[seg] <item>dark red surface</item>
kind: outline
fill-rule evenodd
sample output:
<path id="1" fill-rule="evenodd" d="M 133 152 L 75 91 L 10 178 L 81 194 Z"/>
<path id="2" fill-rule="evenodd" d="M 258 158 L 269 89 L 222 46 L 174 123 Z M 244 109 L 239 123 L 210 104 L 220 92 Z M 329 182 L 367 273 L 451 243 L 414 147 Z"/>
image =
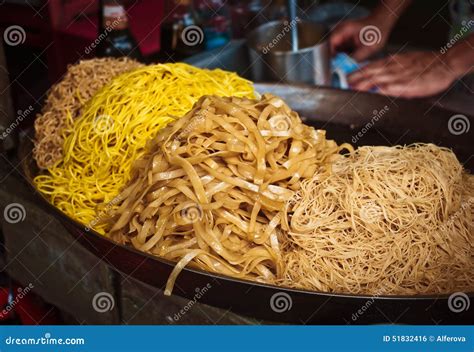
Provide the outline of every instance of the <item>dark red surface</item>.
<path id="1" fill-rule="evenodd" d="M 12 287 L 13 298 L 14 304 L 11 304 L 11 310 L 7 311 L 8 302 L 9 288 L 4 287 L 0 287 L 0 324 L 15 320 L 15 323 L 26 325 L 53 325 L 58 324 L 61 322 L 57 315 L 56 309 L 53 307 L 46 304 L 32 291 L 25 291 L 24 287 L 13 284 Z M 24 292 L 24 295 L 21 299 L 15 300 L 19 290 Z M 7 314 L 3 314 L 5 310 Z"/>
<path id="2" fill-rule="evenodd" d="M 163 2 L 154 0 L 141 0 L 127 6 L 127 11 L 131 30 L 138 43 L 141 53 L 145 56 L 152 54 L 160 50 L 160 23 L 163 17 Z M 61 29 L 61 33 L 67 36 L 75 36 L 86 41 L 86 45 L 94 40 L 97 34 L 97 21 L 96 10 L 93 13 L 70 23 L 65 28 Z"/>
<path id="3" fill-rule="evenodd" d="M 1 31 L 11 25 L 19 25 L 26 31 L 26 39 L 24 45 L 46 51 L 49 71 L 49 78 L 51 82 L 56 82 L 66 70 L 68 64 L 76 61 L 81 58 L 93 57 L 93 53 L 86 55 L 85 48 L 95 40 L 98 31 L 97 0 L 76 0 L 70 1 L 51 0 L 45 1 L 42 7 L 33 7 L 28 5 L 4 4 L 0 5 L 0 27 Z M 127 3 L 126 7 L 132 32 L 137 41 L 142 55 L 147 56 L 158 52 L 160 48 L 160 24 L 164 15 L 164 2 L 153 0 L 135 0 Z"/>

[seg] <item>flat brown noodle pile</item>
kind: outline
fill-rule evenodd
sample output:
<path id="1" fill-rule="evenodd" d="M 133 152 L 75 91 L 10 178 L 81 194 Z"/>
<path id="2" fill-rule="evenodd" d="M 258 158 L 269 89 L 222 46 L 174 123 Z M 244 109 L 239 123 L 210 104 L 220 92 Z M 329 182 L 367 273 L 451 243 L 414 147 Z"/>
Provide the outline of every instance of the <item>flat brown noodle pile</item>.
<path id="1" fill-rule="evenodd" d="M 236 98 L 203 97 L 189 113 L 158 133 L 147 155 L 136 163 L 132 180 L 122 194 L 122 201 L 112 220 L 111 237 L 122 243 L 131 243 L 135 248 L 178 262 L 169 280 L 165 293 L 169 295 L 177 275 L 187 264 L 215 273 L 270 283 L 282 278 L 283 269 L 279 244 L 282 230 L 288 229 L 286 209 L 288 199 L 299 189 L 300 180 L 328 171 L 330 162 L 339 156 L 340 147 L 333 141 L 326 140 L 324 131 L 316 130 L 303 124 L 296 112 L 292 111 L 281 99 L 270 95 L 264 95 L 261 101 Z"/>
<path id="2" fill-rule="evenodd" d="M 80 110 L 89 99 L 101 88 L 111 81 L 116 76 L 144 65 L 127 58 L 116 59 L 112 58 L 103 58 L 80 61 L 77 65 L 69 66 L 67 72 L 61 81 L 50 89 L 45 105 L 35 121 L 35 146 L 33 154 L 38 166 L 43 169 L 49 168 L 63 157 L 63 142 L 65 137 L 64 133 L 68 127 L 72 127 L 74 121 L 80 114 Z"/>
<path id="3" fill-rule="evenodd" d="M 362 147 L 336 164 L 332 175 L 322 178 L 318 175 L 302 184 L 301 189 L 292 200 L 294 214 L 291 221 L 291 229 L 282 249 L 284 261 L 284 280 L 279 282 L 284 285 L 320 291 L 362 294 L 414 294 L 447 293 L 458 291 L 474 292 L 474 176 L 466 174 L 453 153 L 449 150 L 429 144 L 404 147 Z"/>

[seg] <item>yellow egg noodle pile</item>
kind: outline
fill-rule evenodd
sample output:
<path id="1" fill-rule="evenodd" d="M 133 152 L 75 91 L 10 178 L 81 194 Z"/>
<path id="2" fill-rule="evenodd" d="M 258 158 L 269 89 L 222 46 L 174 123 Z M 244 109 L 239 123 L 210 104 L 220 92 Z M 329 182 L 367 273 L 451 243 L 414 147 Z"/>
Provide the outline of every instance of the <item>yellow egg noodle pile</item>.
<path id="1" fill-rule="evenodd" d="M 417 144 L 404 147 L 360 147 L 348 157 L 337 161 L 330 176 L 317 174 L 311 179 L 303 182 L 300 190 L 291 201 L 293 213 L 287 239 L 284 244 L 284 276 L 283 285 L 319 291 L 364 294 L 405 294 L 453 293 L 457 291 L 474 292 L 474 176 L 466 173 L 452 151 L 429 144 Z"/>
<path id="2" fill-rule="evenodd" d="M 97 91 L 111 81 L 115 76 L 142 66 L 139 62 L 126 58 L 95 58 L 88 60 L 82 60 L 77 64 L 69 66 L 67 72 L 60 82 L 54 85 L 49 91 L 42 113 L 38 115 L 35 121 L 35 146 L 33 154 L 37 164 L 41 169 L 47 169 L 62 159 L 63 153 L 64 133 L 71 128 L 74 120 L 78 117 L 83 106 Z"/>
<path id="3" fill-rule="evenodd" d="M 70 130 L 66 131 L 67 137 L 63 143 L 64 155 L 63 160 L 35 178 L 36 188 L 49 197 L 52 204 L 74 219 L 104 234 L 104 227 L 98 223 L 98 215 L 113 209 L 117 196 L 130 177 L 131 164 L 142 155 L 147 141 L 155 136 L 158 130 L 177 117 L 183 116 L 201 96 L 210 94 L 219 96 L 254 97 L 253 84 L 234 73 L 218 70 L 204 70 L 182 63 L 145 66 L 118 76 L 93 96 L 83 109 L 80 117 L 76 119 Z"/>
<path id="4" fill-rule="evenodd" d="M 177 275 L 187 264 L 216 273 L 270 283 L 280 279 L 283 271 L 279 244 L 282 230 L 288 230 L 286 203 L 298 188 L 300 180 L 311 177 L 315 173 L 324 174 L 329 168 L 330 163 L 346 145 L 339 146 L 333 141 L 325 139 L 325 132 L 303 124 L 297 113 L 293 111 L 279 98 L 265 94 L 261 100 L 236 98 L 202 97 L 193 110 L 160 132 L 153 141 L 150 150 L 136 165 L 132 179 L 122 194 L 122 202 L 112 218 L 113 227 L 108 235 L 122 243 L 129 243 L 138 249 L 178 262 L 169 280 L 165 293 L 170 294 Z"/>

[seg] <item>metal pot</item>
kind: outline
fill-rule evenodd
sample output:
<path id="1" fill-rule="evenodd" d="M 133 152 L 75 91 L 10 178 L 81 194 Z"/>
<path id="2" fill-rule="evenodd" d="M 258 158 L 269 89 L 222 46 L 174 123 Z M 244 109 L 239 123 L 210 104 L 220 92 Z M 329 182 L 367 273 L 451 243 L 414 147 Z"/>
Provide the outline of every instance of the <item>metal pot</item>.
<path id="1" fill-rule="evenodd" d="M 305 83 L 325 86 L 329 86 L 331 82 L 330 65 L 330 53 L 326 27 L 320 24 L 299 20 L 294 22 L 282 21 L 272 21 L 256 28 L 247 35 L 247 43 L 249 50 L 251 64 L 252 78 L 255 82 L 272 81 L 290 83 Z M 291 51 L 291 29 L 297 24 L 299 47 L 297 51 Z"/>

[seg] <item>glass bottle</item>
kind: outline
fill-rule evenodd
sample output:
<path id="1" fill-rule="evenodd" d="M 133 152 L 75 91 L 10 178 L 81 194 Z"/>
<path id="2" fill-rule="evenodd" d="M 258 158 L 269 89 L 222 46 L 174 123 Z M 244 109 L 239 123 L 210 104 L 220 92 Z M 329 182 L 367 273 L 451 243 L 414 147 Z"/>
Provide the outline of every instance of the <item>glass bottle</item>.
<path id="1" fill-rule="evenodd" d="M 120 57 L 127 56 L 136 59 L 141 59 L 141 54 L 137 44 L 129 28 L 128 17 L 123 4 L 121 0 L 100 0 L 100 12 L 99 31 L 97 41 L 99 41 L 96 51 L 97 56 L 104 57 Z"/>
<path id="2" fill-rule="evenodd" d="M 225 0 L 196 0 L 196 6 L 198 15 L 202 22 L 205 40 L 205 50 L 211 50 L 224 45 L 230 41 L 231 37 L 230 9 Z"/>
<path id="3" fill-rule="evenodd" d="M 177 61 L 202 51 L 204 46 L 204 34 L 200 26 L 193 4 L 191 0 L 170 0 L 165 2 L 165 13 L 166 19 L 161 26 L 160 31 L 160 39 L 161 37 L 160 50 L 162 55 L 166 61 Z"/>

